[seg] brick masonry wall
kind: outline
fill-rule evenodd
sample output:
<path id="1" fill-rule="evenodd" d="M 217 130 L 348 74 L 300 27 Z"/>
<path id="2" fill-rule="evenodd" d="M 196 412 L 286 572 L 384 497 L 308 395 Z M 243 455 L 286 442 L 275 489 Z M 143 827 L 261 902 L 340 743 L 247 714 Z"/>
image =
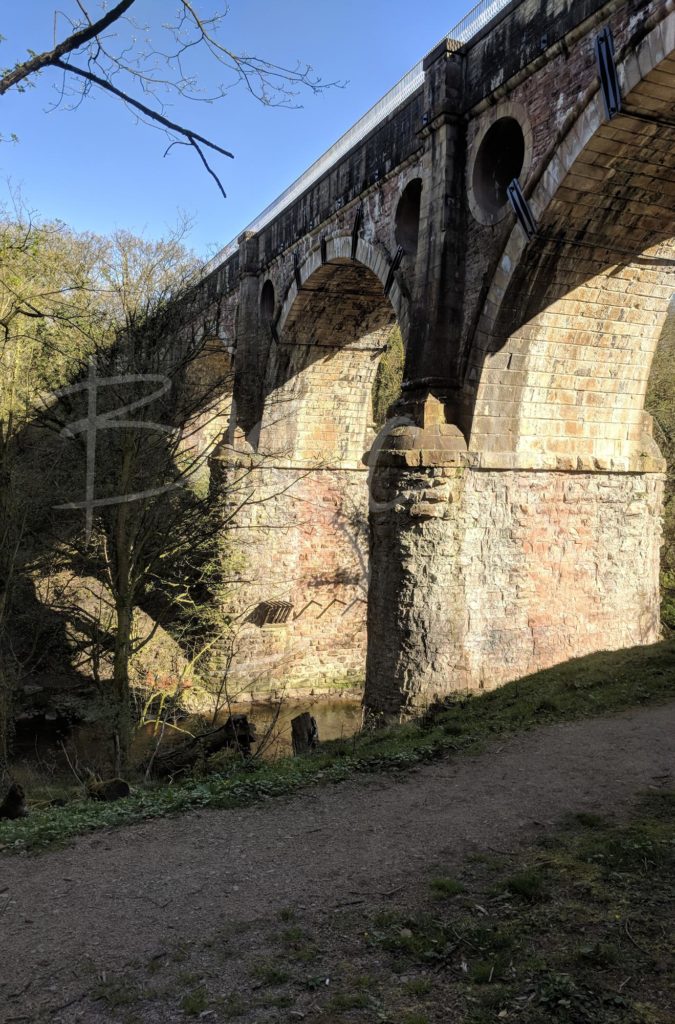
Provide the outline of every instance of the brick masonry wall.
<path id="1" fill-rule="evenodd" d="M 366 638 L 365 628 L 367 545 L 367 494 L 365 469 L 317 470 L 275 468 L 262 462 L 257 470 L 229 469 L 229 479 L 242 481 L 230 493 L 231 500 L 247 491 L 255 500 L 241 509 L 235 528 L 224 540 L 234 546 L 236 572 L 226 608 L 236 613 L 234 652 L 229 684 L 231 692 L 244 699 L 266 696 L 295 696 L 339 690 L 347 685 L 362 689 L 364 678 Z M 259 618 L 261 602 L 284 601 L 293 605 L 288 621 L 280 625 L 264 625 Z"/>
<path id="2" fill-rule="evenodd" d="M 240 431 L 220 467 L 227 477 L 239 454 L 251 460 L 256 502 L 245 508 L 238 535 L 252 584 L 241 610 L 279 594 L 294 605 L 292 624 L 274 630 L 246 623 L 241 678 L 254 688 L 288 679 L 300 686 L 355 670 L 363 656 L 364 548 L 356 548 L 344 522 L 363 521 L 366 489 L 359 457 L 369 447 L 368 408 L 379 346 L 395 313 L 410 354 L 406 365 L 413 393 L 436 388 L 447 419 L 393 463 L 383 460 L 381 483 L 404 499 L 372 519 L 374 560 L 369 613 L 371 702 L 390 709 L 402 698 L 417 702 L 449 688 L 486 687 L 588 650 L 656 639 L 660 478 L 663 467 L 642 408 L 650 364 L 672 290 L 674 142 L 668 118 L 675 96 L 675 19 L 671 0 L 549 0 L 524 0 L 459 56 L 433 58 L 423 92 L 209 279 L 208 287 L 226 296 L 227 322 L 235 334 Z M 539 236 L 527 243 L 508 205 L 484 217 L 474 185 L 474 163 L 483 134 L 502 115 L 520 121 L 526 145 L 521 182 L 539 225 Z M 405 254 L 386 300 L 382 291 L 397 247 L 396 208 L 404 187 L 415 177 L 423 181 L 418 251 Z M 593 41 L 602 26 L 612 26 L 625 108 L 623 115 L 607 123 L 598 88 Z M 469 450 L 456 458 L 432 449 L 452 435 L 452 423 L 461 426 Z M 274 288 L 274 308 L 262 317 L 259 298 L 268 282 Z"/>
<path id="3" fill-rule="evenodd" d="M 370 634 L 366 704 L 372 712 L 397 713 L 399 706 L 419 708 L 438 695 L 453 691 L 491 689 L 507 681 L 586 653 L 654 642 L 659 638 L 658 562 L 661 537 L 660 516 L 663 480 L 657 475 L 499 471 L 441 468 L 422 471 L 381 470 L 380 495 L 393 502 L 389 509 L 372 515 L 373 553 L 369 613 Z"/>

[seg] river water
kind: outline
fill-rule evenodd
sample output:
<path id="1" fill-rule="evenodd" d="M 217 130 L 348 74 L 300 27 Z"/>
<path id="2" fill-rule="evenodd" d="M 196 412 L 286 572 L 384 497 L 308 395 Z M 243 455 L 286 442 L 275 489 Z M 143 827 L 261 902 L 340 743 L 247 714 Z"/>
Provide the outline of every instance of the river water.
<path id="1" fill-rule="evenodd" d="M 235 704 L 218 716 L 217 724 L 224 724 L 230 714 L 245 713 L 256 728 L 258 740 L 252 751 L 267 759 L 271 759 L 292 754 L 291 719 L 304 712 L 309 712 L 317 721 L 319 742 L 351 737 L 360 730 L 362 722 L 362 707 L 359 701 L 344 699 L 334 701 L 323 699 L 313 701 L 309 699 L 302 701 L 286 701 L 279 707 L 270 703 L 241 705 Z M 204 720 L 190 720 L 188 726 L 204 728 Z"/>
<path id="2" fill-rule="evenodd" d="M 268 760 L 292 754 L 291 719 L 304 712 L 309 712 L 317 721 L 320 742 L 349 737 L 361 730 L 362 708 L 360 702 L 354 699 L 310 700 L 286 701 L 279 708 L 271 703 L 234 705 L 217 716 L 216 725 L 224 724 L 229 714 L 244 713 L 255 726 L 258 739 L 252 752 Z M 72 764 L 98 772 L 104 776 L 110 772 L 111 745 L 108 732 L 100 724 L 80 724 L 62 732 L 46 728 L 24 729 L 17 745 L 17 753 L 21 760 L 55 776 L 68 775 L 71 771 L 64 753 L 65 748 Z M 213 727 L 210 717 L 194 715 L 177 722 L 178 729 L 171 726 L 165 728 L 161 742 L 162 749 L 166 749 L 190 734 L 196 735 Z M 158 740 L 158 725 L 149 723 L 137 731 L 131 750 L 131 764 L 139 764 L 146 760 Z"/>

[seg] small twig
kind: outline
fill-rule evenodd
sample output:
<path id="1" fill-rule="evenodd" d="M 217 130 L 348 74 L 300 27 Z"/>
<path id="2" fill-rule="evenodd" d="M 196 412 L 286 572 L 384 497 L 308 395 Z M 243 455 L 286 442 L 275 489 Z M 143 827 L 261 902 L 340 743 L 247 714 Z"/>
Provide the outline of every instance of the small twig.
<path id="1" fill-rule="evenodd" d="M 148 764 L 144 778 L 145 783 L 147 784 L 150 778 L 153 765 L 161 744 L 164 734 L 166 726 L 166 721 L 164 720 L 161 726 L 160 733 Z"/>
<path id="2" fill-rule="evenodd" d="M 61 1011 L 66 1008 L 80 1001 L 84 998 L 84 994 L 80 994 L 67 1002 L 58 1006 L 50 1008 L 50 1013 L 54 1014 Z"/>
<path id="3" fill-rule="evenodd" d="M 624 930 L 628 938 L 635 948 L 639 951 L 645 956 L 651 959 L 653 958 L 651 953 L 646 950 L 640 945 L 636 942 L 631 933 L 629 928 L 628 921 L 624 921 Z"/>
<path id="4" fill-rule="evenodd" d="M 377 895 L 388 898 L 401 891 L 405 888 L 405 885 L 401 885 L 387 891 L 377 891 Z"/>
<path id="5" fill-rule="evenodd" d="M 12 999 L 16 999 L 20 996 L 24 994 L 30 986 L 32 982 L 31 978 L 23 987 L 15 992 L 9 994 L 8 998 Z"/>
<path id="6" fill-rule="evenodd" d="M 406 885 L 401 885 L 387 891 L 375 890 L 370 890 L 366 893 L 362 893 L 362 891 L 356 890 L 352 890 L 351 892 L 358 895 L 362 894 L 366 896 L 378 896 L 388 898 L 394 895 L 404 889 Z"/>
<path id="7" fill-rule="evenodd" d="M 69 757 L 67 750 L 63 741 L 60 741 L 60 745 L 69 767 L 80 785 L 81 786 L 85 786 L 81 778 L 78 774 L 73 765 Z"/>

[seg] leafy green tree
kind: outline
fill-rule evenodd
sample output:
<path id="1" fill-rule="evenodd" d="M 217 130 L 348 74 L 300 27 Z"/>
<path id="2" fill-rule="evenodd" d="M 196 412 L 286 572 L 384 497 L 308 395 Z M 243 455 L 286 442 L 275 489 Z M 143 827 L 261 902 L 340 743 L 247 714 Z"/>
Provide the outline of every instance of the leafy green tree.
<path id="1" fill-rule="evenodd" d="M 126 762 L 131 734 L 130 663 L 161 625 L 169 622 L 187 648 L 199 642 L 207 593 L 216 583 L 215 540 L 222 526 L 218 503 L 201 479 L 209 452 L 202 435 L 211 415 L 216 419 L 229 388 L 229 357 L 218 340 L 218 310 L 194 281 L 195 262 L 183 248 L 181 230 L 162 242 L 147 242 L 120 231 L 110 239 L 75 235 L 61 225 L 36 225 L 7 216 L 0 226 L 0 313 L 0 513 L 0 752 L 6 764 L 16 686 L 35 666 L 33 646 L 27 641 L 44 629 L 51 608 L 36 606 L 32 620 L 27 622 L 26 595 L 35 582 L 70 574 L 71 579 L 95 579 L 108 595 L 101 606 L 109 622 L 95 623 L 90 636 L 112 665 L 107 692 L 119 768 Z M 137 629 L 141 606 L 147 613 L 145 631 Z M 84 428 L 96 402 L 94 432 Z M 90 666 L 100 665 L 102 652 L 91 650 Z M 208 356 L 208 373 L 199 363 Z"/>
<path id="2" fill-rule="evenodd" d="M 34 408 L 41 395 L 65 381 L 95 342 L 104 312 L 93 307 L 91 285 L 97 243 L 93 236 L 75 236 L 60 224 L 33 225 L 21 210 L 10 213 L 0 210 L 0 769 L 7 764 L 14 692 L 25 665 L 25 653 L 14 643 L 10 627 L 16 612 L 17 594 L 32 547 L 30 494 L 23 471 L 27 457 L 21 445 Z"/>
<path id="3" fill-rule="evenodd" d="M 202 594 L 214 583 L 216 539 L 222 527 L 221 507 L 214 494 L 195 483 L 210 453 L 199 435 L 206 416 L 216 417 L 229 386 L 229 357 L 218 363 L 210 352 L 209 374 L 200 372 L 199 364 L 215 338 L 218 346 L 217 305 L 207 304 L 203 287 L 194 284 L 194 265 L 176 238 L 150 244 L 121 231 L 101 247 L 96 271 L 112 332 L 96 343 L 87 365 L 45 410 L 39 421 L 59 436 L 73 434 L 54 482 L 59 495 L 56 514 L 67 517 L 68 525 L 60 528 L 56 555 L 70 571 L 95 578 L 105 585 L 113 614 L 111 646 L 112 675 L 110 696 L 117 771 L 126 767 L 132 733 L 130 663 L 163 624 L 172 624 L 188 647 L 199 627 Z M 139 607 L 150 613 L 152 626 L 141 636 L 135 626 Z M 92 403 L 96 403 L 94 424 L 90 422 Z"/>

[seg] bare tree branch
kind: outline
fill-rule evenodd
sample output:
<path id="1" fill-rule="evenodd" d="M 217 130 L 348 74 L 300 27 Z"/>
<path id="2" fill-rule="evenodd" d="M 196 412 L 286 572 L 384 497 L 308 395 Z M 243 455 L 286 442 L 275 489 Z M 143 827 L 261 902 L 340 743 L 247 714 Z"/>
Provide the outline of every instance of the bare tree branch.
<path id="1" fill-rule="evenodd" d="M 65 72 L 75 74 L 109 92 L 147 117 L 161 125 L 166 129 L 182 136 L 187 140 L 188 144 L 195 148 L 206 168 L 214 178 L 224 197 L 225 193 L 220 181 L 208 164 L 201 149 L 200 144 L 206 146 L 227 157 L 233 158 L 233 154 L 199 134 L 170 120 L 163 115 L 125 93 L 110 82 L 86 70 L 56 59 L 52 64 Z"/>
<path id="2" fill-rule="evenodd" d="M 52 67 L 64 73 L 52 109 L 65 106 L 75 110 L 95 85 L 125 103 L 145 122 L 166 132 L 171 140 L 165 154 L 177 143 L 191 146 L 223 195 L 225 191 L 218 175 L 207 159 L 205 148 L 231 158 L 229 151 L 182 123 L 168 118 L 164 113 L 163 94 L 176 94 L 182 99 L 201 102 L 213 102 L 225 98 L 232 87 L 240 83 L 262 104 L 293 106 L 300 87 L 318 93 L 341 82 L 322 83 L 308 64 L 298 62 L 293 66 L 285 66 L 245 53 L 237 53 L 227 47 L 218 34 L 228 9 L 206 17 L 199 12 L 197 0 L 178 0 L 178 13 L 173 21 L 145 26 L 134 22 L 130 15 L 136 0 L 121 0 L 98 20 L 93 21 L 83 0 L 72 0 L 82 18 L 65 15 L 73 32 L 51 49 L 35 55 L 0 74 L 0 96 L 13 88 L 21 89 L 42 71 Z M 207 76 L 203 57 L 213 66 L 225 69 L 230 79 L 206 90 L 202 84 Z M 112 26 L 125 24 L 134 31 L 128 38 L 107 32 Z M 135 89 L 141 89 L 144 100 L 134 98 Z"/>
<path id="3" fill-rule="evenodd" d="M 46 51 L 17 66 L 0 78 L 0 96 L 27 78 L 49 66 L 56 66 L 56 62 L 63 56 L 80 48 L 90 42 L 111 25 L 120 19 L 132 6 L 135 0 L 122 0 L 99 20 L 76 32 L 69 36 L 50 51 Z"/>

